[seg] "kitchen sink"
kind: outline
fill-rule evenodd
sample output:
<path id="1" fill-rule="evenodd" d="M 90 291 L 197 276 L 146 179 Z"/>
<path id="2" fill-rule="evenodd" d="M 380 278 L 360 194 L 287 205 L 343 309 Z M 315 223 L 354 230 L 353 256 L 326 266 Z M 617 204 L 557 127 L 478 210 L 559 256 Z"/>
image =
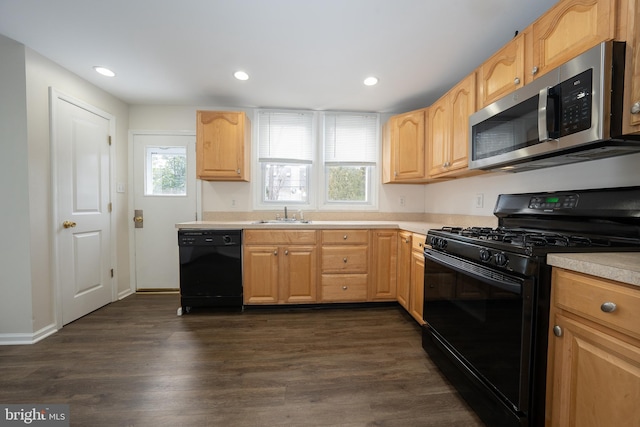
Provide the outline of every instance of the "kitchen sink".
<path id="1" fill-rule="evenodd" d="M 307 224 L 312 222 L 309 220 L 287 219 L 275 219 L 273 220 L 262 220 L 254 221 L 253 224 Z"/>

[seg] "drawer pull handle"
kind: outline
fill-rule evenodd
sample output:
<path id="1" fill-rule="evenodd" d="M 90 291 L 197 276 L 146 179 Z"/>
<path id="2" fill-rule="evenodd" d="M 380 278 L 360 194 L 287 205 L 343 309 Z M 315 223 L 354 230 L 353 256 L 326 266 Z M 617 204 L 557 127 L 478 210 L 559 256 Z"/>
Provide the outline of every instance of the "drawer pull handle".
<path id="1" fill-rule="evenodd" d="M 558 325 L 555 325 L 553 328 L 553 332 L 556 337 L 561 337 L 563 334 L 562 328 Z"/>
<path id="2" fill-rule="evenodd" d="M 343 262 L 346 263 L 347 263 L 347 258 L 345 258 L 347 257 L 343 258 Z"/>
<path id="3" fill-rule="evenodd" d="M 343 286 L 342 287 L 343 290 L 347 290 L 349 288 L 346 286 L 347 285 Z"/>
<path id="4" fill-rule="evenodd" d="M 603 312 L 609 313 L 613 312 L 617 309 L 617 305 L 615 303 L 611 302 L 605 302 L 600 307 Z"/>

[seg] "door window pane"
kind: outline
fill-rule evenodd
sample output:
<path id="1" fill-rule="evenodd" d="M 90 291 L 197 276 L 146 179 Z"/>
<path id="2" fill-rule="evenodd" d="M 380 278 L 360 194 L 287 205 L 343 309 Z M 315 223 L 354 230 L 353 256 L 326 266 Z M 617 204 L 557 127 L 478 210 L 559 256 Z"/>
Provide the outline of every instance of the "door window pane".
<path id="1" fill-rule="evenodd" d="M 186 147 L 146 147 L 145 182 L 145 195 L 162 196 L 186 196 L 186 182 L 187 166 Z"/>

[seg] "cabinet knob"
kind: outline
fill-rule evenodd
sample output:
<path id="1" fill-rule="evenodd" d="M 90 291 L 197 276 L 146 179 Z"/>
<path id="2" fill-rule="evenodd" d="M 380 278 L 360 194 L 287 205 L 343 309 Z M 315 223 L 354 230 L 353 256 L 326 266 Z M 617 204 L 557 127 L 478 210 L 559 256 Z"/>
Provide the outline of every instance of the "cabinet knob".
<path id="1" fill-rule="evenodd" d="M 556 337 L 561 337 L 563 334 L 562 328 L 558 325 L 555 325 L 553 328 L 553 332 Z"/>
<path id="2" fill-rule="evenodd" d="M 348 236 L 348 235 L 345 234 L 343 237 L 344 240 L 347 240 Z"/>
<path id="3" fill-rule="evenodd" d="M 407 237 L 405 240 L 405 243 L 409 243 L 409 239 Z"/>
<path id="4" fill-rule="evenodd" d="M 634 103 L 631 108 L 631 112 L 632 114 L 636 114 L 640 113 L 640 101 L 638 101 Z"/>
<path id="5" fill-rule="evenodd" d="M 278 251 L 276 250 L 273 252 L 274 256 L 277 256 L 278 255 Z"/>
<path id="6" fill-rule="evenodd" d="M 600 307 L 603 312 L 609 313 L 613 312 L 617 309 L 617 305 L 613 302 L 604 302 Z"/>
<path id="7" fill-rule="evenodd" d="M 349 288 L 345 285 L 343 286 L 342 287 L 343 290 L 347 290 Z"/>
<path id="8" fill-rule="evenodd" d="M 346 263 L 347 263 L 347 258 L 345 258 L 347 257 L 343 258 L 343 262 Z"/>
<path id="9" fill-rule="evenodd" d="M 517 76 L 514 80 L 514 85 L 516 85 L 520 84 L 520 80 Z"/>
<path id="10" fill-rule="evenodd" d="M 238 168 L 236 171 L 237 174 L 240 174 L 241 173 L 241 169 Z"/>
<path id="11" fill-rule="evenodd" d="M 285 250 L 285 255 L 288 255 L 288 250 Z"/>
<path id="12" fill-rule="evenodd" d="M 394 171 L 394 176 L 398 177 L 396 176 L 398 176 L 398 172 L 396 171 Z"/>
<path id="13" fill-rule="evenodd" d="M 534 66 L 531 71 L 532 76 L 533 75 L 536 75 L 537 74 L 539 70 L 537 66 Z"/>

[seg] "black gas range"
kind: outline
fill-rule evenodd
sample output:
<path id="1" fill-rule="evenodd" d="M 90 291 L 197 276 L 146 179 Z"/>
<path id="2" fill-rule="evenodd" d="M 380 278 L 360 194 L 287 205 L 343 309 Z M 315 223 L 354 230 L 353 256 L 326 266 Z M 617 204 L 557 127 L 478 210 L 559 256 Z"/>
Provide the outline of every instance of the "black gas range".
<path id="1" fill-rule="evenodd" d="M 546 262 L 546 254 L 565 252 L 597 252 L 640 251 L 640 187 L 633 187 L 499 195 L 494 211 L 499 223 L 496 228 L 478 227 L 448 227 L 428 231 L 425 248 L 424 318 L 423 347 L 483 420 L 491 427 L 512 426 L 543 426 L 547 344 L 551 283 L 551 268 Z"/>

